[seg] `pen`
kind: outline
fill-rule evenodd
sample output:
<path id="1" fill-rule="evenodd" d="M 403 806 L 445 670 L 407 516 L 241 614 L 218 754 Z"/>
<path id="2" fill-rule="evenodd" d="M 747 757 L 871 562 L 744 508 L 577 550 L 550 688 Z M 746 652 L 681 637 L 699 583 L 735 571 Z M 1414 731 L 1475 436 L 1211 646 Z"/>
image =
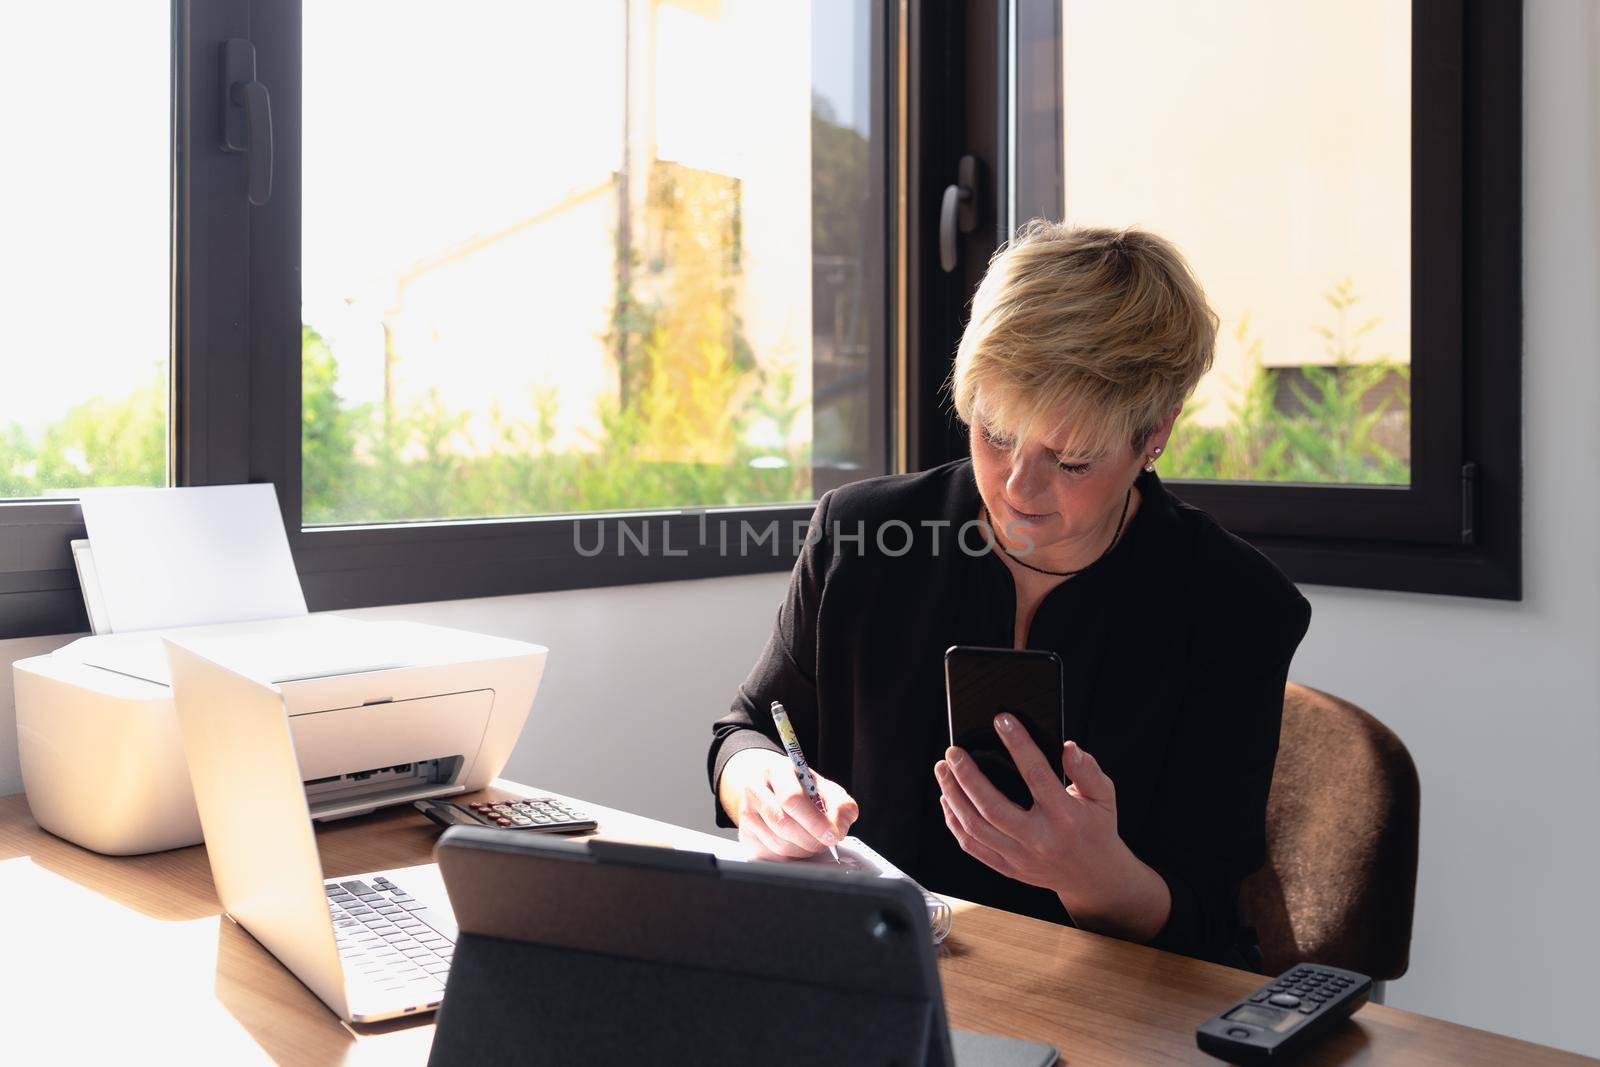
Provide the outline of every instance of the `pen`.
<path id="1" fill-rule="evenodd" d="M 783 744 L 794 766 L 796 774 L 805 792 L 819 812 L 827 816 L 826 805 L 817 788 L 810 772 L 793 727 L 781 702 L 773 701 L 771 705 L 771 713 Z M 829 845 L 829 850 L 836 862 L 841 862 L 836 845 Z"/>

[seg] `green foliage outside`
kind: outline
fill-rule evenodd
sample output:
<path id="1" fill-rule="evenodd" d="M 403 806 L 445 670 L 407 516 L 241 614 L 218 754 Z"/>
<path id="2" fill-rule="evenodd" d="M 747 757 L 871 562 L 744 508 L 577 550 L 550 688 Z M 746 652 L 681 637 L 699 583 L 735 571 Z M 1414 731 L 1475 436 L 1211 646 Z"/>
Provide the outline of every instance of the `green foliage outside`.
<path id="1" fill-rule="evenodd" d="M 1357 363 L 1360 340 L 1382 321 L 1374 316 L 1352 325 L 1352 311 L 1360 299 L 1348 278 L 1323 294 L 1334 312 L 1334 324 L 1311 328 L 1322 340 L 1327 364 L 1297 367 L 1298 376 L 1262 366 L 1261 339 L 1251 337 L 1248 315 L 1242 317 L 1234 337 L 1245 351 L 1248 376 L 1236 400 L 1229 404 L 1230 419 L 1219 426 L 1200 425 L 1189 408 L 1181 414 L 1162 464 L 1164 477 L 1176 479 L 1398 484 L 1409 484 L 1410 365 L 1386 357 Z"/>
<path id="2" fill-rule="evenodd" d="M 560 395 L 535 387 L 518 407 L 532 415 L 513 419 L 495 407 L 469 440 L 470 413 L 449 409 L 434 391 L 407 405 L 348 404 L 340 394 L 337 355 L 312 326 L 302 327 L 302 480 L 304 521 L 311 525 L 749 504 L 810 499 L 811 447 L 791 444 L 812 414 L 811 397 L 796 395 L 793 374 L 764 368 L 755 358 L 738 318 L 740 199 L 736 181 L 655 161 L 650 178 L 650 208 L 639 224 L 657 234 L 650 263 L 619 242 L 614 306 L 604 342 L 619 378 L 616 396 L 599 404 L 589 448 L 559 451 L 553 446 Z M 1323 365 L 1267 369 L 1246 317 L 1235 332 L 1249 368 L 1223 424 L 1206 426 L 1185 410 L 1169 443 L 1162 473 L 1175 479 L 1407 484 L 1409 480 L 1410 366 L 1392 359 L 1358 360 L 1361 341 L 1381 320 L 1353 321 L 1358 298 L 1348 278 L 1324 294 L 1334 314 L 1332 324 L 1312 327 L 1325 344 Z M 146 384 L 123 398 L 86 400 L 33 436 L 16 423 L 0 427 L 0 497 L 35 497 L 57 488 L 166 484 L 167 386 L 164 368 L 156 367 Z M 819 97 L 813 116 L 813 147 L 820 164 L 813 190 L 813 254 L 848 260 L 864 223 L 865 138 L 838 123 Z M 865 454 L 864 391 L 834 398 L 825 450 L 847 457 Z M 853 344 L 867 317 L 852 313 L 857 327 L 836 336 Z"/>
<path id="3" fill-rule="evenodd" d="M 741 445 L 736 433 L 725 439 L 726 462 L 676 462 L 647 459 L 655 440 L 646 407 L 602 406 L 596 416 L 601 428 L 593 451 L 557 452 L 550 447 L 557 396 L 547 390 L 535 395 L 533 419 L 508 419 L 491 412 L 495 446 L 485 454 L 467 455 L 455 448 L 468 420 L 467 413 L 451 411 L 433 395 L 386 422 L 375 405 L 344 406 L 337 393 L 337 366 L 324 340 L 310 327 L 304 328 L 303 517 L 308 525 L 463 517 L 505 516 L 767 502 L 797 499 L 796 479 L 810 474 L 803 448 L 788 454 Z M 775 407 L 792 415 L 800 405 L 785 404 L 787 383 L 779 380 L 766 389 L 751 391 L 733 416 L 734 427 Z M 751 466 L 751 460 L 782 458 L 786 467 Z"/>
<path id="4" fill-rule="evenodd" d="M 144 385 L 120 398 L 95 397 L 70 407 L 62 417 L 46 426 L 37 436 L 30 436 L 18 422 L 0 428 L 0 498 L 38 497 L 54 489 L 136 485 L 159 486 L 167 484 L 167 384 L 165 368 L 157 365 Z"/>
<path id="5" fill-rule="evenodd" d="M 495 444 L 486 454 L 468 455 L 459 448 L 468 416 L 448 410 L 435 395 L 386 419 L 375 405 L 346 406 L 338 393 L 338 364 L 328 344 L 310 326 L 303 329 L 303 491 L 306 523 L 319 524 L 740 504 L 802 499 L 809 495 L 809 449 L 751 446 L 745 432 L 757 418 L 775 426 L 777 440 L 793 440 L 797 420 L 809 411 L 788 374 L 765 374 L 735 347 L 743 342 L 735 327 L 725 331 L 724 306 L 714 301 L 690 311 L 641 302 L 630 303 L 630 326 L 648 369 L 630 406 L 602 405 L 593 450 L 560 453 L 551 448 L 558 397 L 548 390 L 533 394 L 534 418 L 515 421 L 490 412 Z M 1380 320 L 1350 321 L 1358 298 L 1347 280 L 1324 294 L 1335 314 L 1333 325 L 1316 327 L 1330 364 L 1299 368 L 1299 377 L 1280 382 L 1283 371 L 1261 366 L 1261 344 L 1242 320 L 1235 336 L 1248 355 L 1249 376 L 1223 425 L 1202 426 L 1186 411 L 1172 437 L 1162 465 L 1166 478 L 1404 484 L 1410 480 L 1409 458 L 1399 439 L 1409 432 L 1409 365 L 1388 359 L 1356 362 L 1360 341 Z M 58 488 L 166 484 L 166 375 L 157 368 L 144 386 L 122 398 L 85 400 L 33 437 L 15 422 L 0 430 L 0 497 L 33 497 Z M 685 401 L 722 414 L 702 440 L 698 462 L 657 458 L 697 426 L 680 418 Z M 672 369 L 665 322 L 676 323 L 681 334 L 731 335 L 727 349 L 698 340 L 691 350 L 698 360 Z M 693 324 L 695 314 L 716 319 L 711 328 Z"/>
<path id="6" fill-rule="evenodd" d="M 620 244 L 610 327 L 603 339 L 619 377 L 616 395 L 598 403 L 589 447 L 558 452 L 553 446 L 560 397 L 550 388 L 532 388 L 522 408 L 532 417 L 509 417 L 498 407 L 487 412 L 487 442 L 480 423 L 469 439 L 470 412 L 450 410 L 432 390 L 421 401 L 385 412 L 371 405 L 347 406 L 338 393 L 338 364 L 327 342 L 309 326 L 303 329 L 303 503 L 307 525 L 731 505 L 809 499 L 810 445 L 790 445 L 806 400 L 794 396 L 794 375 L 758 365 L 735 311 L 738 282 L 738 187 L 728 178 L 657 162 L 652 171 L 647 225 L 656 233 L 657 258 L 648 264 Z M 769 424 L 764 444 L 751 444 L 749 432 L 757 419 Z"/>

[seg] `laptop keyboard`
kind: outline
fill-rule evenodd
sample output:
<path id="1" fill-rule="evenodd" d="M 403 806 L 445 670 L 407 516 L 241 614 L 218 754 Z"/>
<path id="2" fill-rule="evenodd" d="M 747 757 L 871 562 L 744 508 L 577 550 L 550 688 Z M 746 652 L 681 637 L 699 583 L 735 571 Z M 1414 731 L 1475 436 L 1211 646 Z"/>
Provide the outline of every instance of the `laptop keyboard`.
<path id="1" fill-rule="evenodd" d="M 325 887 L 343 969 L 347 977 L 400 995 L 406 992 L 418 994 L 418 1003 L 435 1004 L 440 998 L 454 950 L 453 939 L 440 932 L 429 910 L 386 877 L 375 877 L 370 884 L 357 880 L 325 882 Z"/>

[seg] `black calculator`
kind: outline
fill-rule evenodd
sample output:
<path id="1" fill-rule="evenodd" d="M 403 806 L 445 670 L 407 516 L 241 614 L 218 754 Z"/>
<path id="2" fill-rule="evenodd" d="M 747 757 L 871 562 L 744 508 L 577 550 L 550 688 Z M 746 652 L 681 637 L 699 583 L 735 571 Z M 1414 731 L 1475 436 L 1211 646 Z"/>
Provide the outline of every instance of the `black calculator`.
<path id="1" fill-rule="evenodd" d="M 1369 976 L 1332 966 L 1300 964 L 1253 993 L 1249 997 L 1202 1024 L 1195 1033 L 1199 1049 L 1236 1064 L 1276 1063 L 1299 1053 L 1367 1002 L 1374 984 Z"/>
<path id="2" fill-rule="evenodd" d="M 597 822 L 591 816 L 554 797 L 534 797 L 492 802 L 456 803 L 434 800 L 419 800 L 413 805 L 431 820 L 444 826 L 477 826 L 511 830 L 527 830 L 547 832 L 580 832 L 596 830 Z"/>

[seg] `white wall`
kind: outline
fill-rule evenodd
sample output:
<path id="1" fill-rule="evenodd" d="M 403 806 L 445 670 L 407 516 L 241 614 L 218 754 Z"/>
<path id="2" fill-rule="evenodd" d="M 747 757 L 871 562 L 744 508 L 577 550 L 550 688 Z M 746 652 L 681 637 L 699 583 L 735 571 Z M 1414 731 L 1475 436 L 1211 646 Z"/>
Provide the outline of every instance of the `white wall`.
<path id="1" fill-rule="evenodd" d="M 1307 590 L 1316 612 L 1293 675 L 1363 705 L 1395 728 L 1418 761 L 1423 795 L 1421 859 L 1411 973 L 1390 988 L 1394 1005 L 1597 1056 L 1600 1034 L 1593 1025 L 1600 907 L 1600 572 L 1595 533 L 1600 527 L 1600 435 L 1594 420 L 1600 385 L 1600 224 L 1595 191 L 1600 175 L 1600 8 L 1583 0 L 1531 0 L 1528 14 L 1525 176 L 1526 598 L 1517 604 L 1315 587 Z M 785 578 L 765 575 L 594 591 L 531 595 L 358 612 L 369 616 L 401 616 L 538 641 L 554 650 L 533 719 L 507 770 L 513 777 L 702 828 L 710 823 L 702 766 L 710 719 L 722 711 L 768 633 Z M 0 672 L 0 794 L 19 790 L 9 672 Z M 0 663 L 46 651 L 64 638 L 0 641 Z"/>

